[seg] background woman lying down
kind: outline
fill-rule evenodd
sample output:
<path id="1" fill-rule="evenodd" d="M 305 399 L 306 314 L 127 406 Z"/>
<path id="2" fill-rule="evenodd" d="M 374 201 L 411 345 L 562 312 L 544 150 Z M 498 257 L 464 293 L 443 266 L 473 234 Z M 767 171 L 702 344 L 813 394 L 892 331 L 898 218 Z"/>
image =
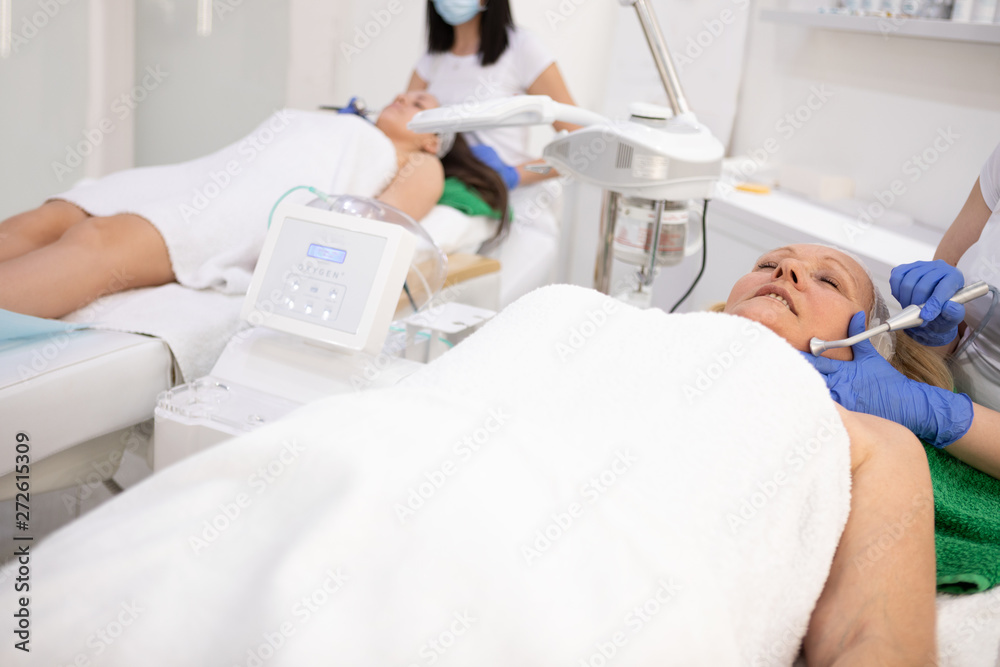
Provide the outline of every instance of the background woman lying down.
<path id="1" fill-rule="evenodd" d="M 243 139 L 208 156 L 180 164 L 125 170 L 58 194 L 38 208 L 1 222 L 0 230 L 0 308 L 43 317 L 62 317 L 102 295 L 131 288 L 161 285 L 175 280 L 185 286 L 239 294 L 246 290 L 267 229 L 268 214 L 277 200 L 293 186 L 308 185 L 327 193 L 374 196 L 419 220 L 431 210 L 442 194 L 446 174 L 464 180 L 497 210 L 506 213 L 506 188 L 498 175 L 473 157 L 461 136 L 442 160 L 435 155 L 441 145 L 437 135 L 413 133 L 405 126 L 419 110 L 438 106 L 434 96 L 421 92 L 402 94 L 384 109 L 374 125 L 356 116 L 292 110 L 279 110 Z M 303 191 L 291 194 L 289 201 L 308 201 L 315 196 Z"/>
<path id="2" fill-rule="evenodd" d="M 736 284 L 725 308 L 737 318 L 707 312 L 678 315 L 636 310 L 590 290 L 562 285 L 537 290 L 508 307 L 467 341 L 393 388 L 322 400 L 251 434 L 219 445 L 158 473 L 31 548 L 31 655 L 0 647 L 11 664 L 71 664 L 79 655 L 106 665 L 163 664 L 539 665 L 576 664 L 790 665 L 803 646 L 810 665 L 929 664 L 936 658 L 934 517 L 927 459 L 916 438 L 900 425 L 835 407 L 823 380 L 798 352 L 812 336 L 843 337 L 853 312 L 870 310 L 874 294 L 862 268 L 845 255 L 820 246 L 795 246 L 775 252 Z M 138 611 L 110 644 L 97 639 L 125 604 Z M 15 610 L 12 586 L 0 587 L 2 605 Z M 704 373 L 712 380 L 695 397 L 689 389 Z M 0 570 L 0 579 L 17 575 L 13 565 Z"/>

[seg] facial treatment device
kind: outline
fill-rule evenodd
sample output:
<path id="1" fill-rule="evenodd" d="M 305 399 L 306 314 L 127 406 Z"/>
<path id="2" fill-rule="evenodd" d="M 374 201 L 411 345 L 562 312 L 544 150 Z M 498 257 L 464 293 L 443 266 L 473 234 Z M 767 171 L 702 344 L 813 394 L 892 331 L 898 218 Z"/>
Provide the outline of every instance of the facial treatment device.
<path id="1" fill-rule="evenodd" d="M 412 313 L 416 304 L 425 304 L 444 284 L 446 258 L 422 229 L 405 214 L 376 200 L 344 196 L 304 205 L 281 203 L 276 209 L 243 306 L 242 316 L 250 326 L 231 339 L 209 375 L 161 394 L 155 412 L 154 471 L 213 444 L 274 421 L 302 405 L 325 396 L 372 387 L 391 385 L 423 365 L 404 358 L 402 346 L 394 356 L 383 348 L 392 319 Z M 404 281 L 413 287 L 401 298 Z"/>
<path id="2" fill-rule="evenodd" d="M 824 341 L 815 337 L 810 340 L 810 351 L 815 356 L 821 355 L 823 351 L 831 349 L 849 347 L 869 339 L 881 333 L 902 330 L 919 326 L 925 321 L 919 316 L 923 306 L 914 304 L 909 306 L 896 315 L 877 326 L 854 336 L 839 341 Z M 978 281 L 959 290 L 950 300 L 963 305 L 990 292 L 990 286 L 985 281 Z"/>
<path id="3" fill-rule="evenodd" d="M 255 271 L 243 306 L 242 317 L 251 323 L 300 336 L 305 339 L 353 350 L 377 352 L 383 342 L 415 249 L 415 239 L 412 233 L 398 225 L 305 206 L 286 205 L 276 212 L 275 221 L 266 239 Z"/>
<path id="4" fill-rule="evenodd" d="M 557 103 L 544 96 L 520 96 L 486 102 L 471 110 L 465 107 L 445 107 L 419 112 L 408 125 L 416 132 L 460 132 L 515 125 L 546 124 L 562 121 L 584 126 L 573 133 L 561 133 L 543 149 L 543 156 L 550 167 L 604 189 L 600 228 L 601 243 L 595 269 L 595 289 L 611 294 L 611 271 L 614 258 L 639 265 L 634 293 L 616 293 L 637 305 L 649 305 L 650 289 L 658 266 L 673 264 L 692 251 L 685 242 L 690 199 L 711 199 L 720 178 L 724 147 L 691 113 L 649 0 L 619 0 L 623 6 L 634 6 L 665 88 L 670 108 L 647 104 L 631 104 L 629 120 L 617 121 L 578 107 Z"/>

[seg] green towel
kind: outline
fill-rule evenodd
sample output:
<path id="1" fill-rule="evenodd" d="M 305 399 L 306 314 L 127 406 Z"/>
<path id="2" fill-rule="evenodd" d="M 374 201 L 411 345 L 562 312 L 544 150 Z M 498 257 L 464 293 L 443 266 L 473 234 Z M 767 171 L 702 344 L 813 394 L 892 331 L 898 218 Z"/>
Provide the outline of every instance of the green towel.
<path id="1" fill-rule="evenodd" d="M 937 591 L 953 594 L 969 594 L 983 591 L 1000 584 L 1000 481 L 968 465 L 942 450 L 925 444 L 932 479 L 935 515 L 935 542 L 937 561 Z"/>
<path id="2" fill-rule="evenodd" d="M 477 192 L 455 177 L 449 177 L 445 179 L 443 192 L 438 202 L 439 204 L 449 206 L 471 216 L 484 216 L 500 220 L 501 213 L 487 204 Z"/>

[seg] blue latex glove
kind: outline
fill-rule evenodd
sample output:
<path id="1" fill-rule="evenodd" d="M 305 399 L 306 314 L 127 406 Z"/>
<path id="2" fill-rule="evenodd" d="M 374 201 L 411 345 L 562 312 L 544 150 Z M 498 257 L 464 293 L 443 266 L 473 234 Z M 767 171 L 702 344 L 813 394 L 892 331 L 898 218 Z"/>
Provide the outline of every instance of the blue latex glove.
<path id="1" fill-rule="evenodd" d="M 892 270 L 890 280 L 891 293 L 904 308 L 914 304 L 924 304 L 920 314 L 925 323 L 919 327 L 905 329 L 905 333 L 922 345 L 936 347 L 950 343 L 958 335 L 958 326 L 965 316 L 965 306 L 948 300 L 965 285 L 965 281 L 961 271 L 940 259 L 931 262 L 923 261 L 900 265 Z"/>
<path id="2" fill-rule="evenodd" d="M 909 379 L 899 372 L 875 350 L 869 340 L 853 346 L 854 361 L 843 361 L 814 356 L 808 353 L 802 354 L 823 376 L 834 400 L 848 410 L 875 415 L 898 423 L 906 427 L 922 440 L 937 447 L 944 447 L 963 437 L 973 422 L 973 404 L 969 397 Z M 849 328 L 850 337 L 865 330 L 865 313 L 859 312 L 852 318 Z"/>
<path id="3" fill-rule="evenodd" d="M 347 105 L 338 109 L 337 114 L 352 114 L 364 117 L 365 105 L 363 101 L 361 101 L 361 106 L 358 107 L 359 99 L 356 95 L 349 100 Z"/>
<path id="4" fill-rule="evenodd" d="M 501 159 L 493 148 L 485 144 L 479 144 L 471 147 L 472 152 L 476 158 L 499 173 L 509 190 L 517 187 L 520 181 L 520 176 L 516 168 L 507 164 Z"/>

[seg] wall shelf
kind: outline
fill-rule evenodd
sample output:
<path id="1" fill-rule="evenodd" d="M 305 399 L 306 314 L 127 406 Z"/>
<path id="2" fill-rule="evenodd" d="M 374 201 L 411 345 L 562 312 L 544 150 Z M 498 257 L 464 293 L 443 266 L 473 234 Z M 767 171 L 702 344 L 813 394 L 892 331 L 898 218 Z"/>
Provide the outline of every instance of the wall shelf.
<path id="1" fill-rule="evenodd" d="M 886 37 L 898 36 L 985 43 L 1000 44 L 1000 24 L 967 23 L 936 19 L 873 17 L 795 11 L 763 10 L 760 15 L 761 19 L 770 22 L 806 26 L 827 29 L 878 34 Z"/>

